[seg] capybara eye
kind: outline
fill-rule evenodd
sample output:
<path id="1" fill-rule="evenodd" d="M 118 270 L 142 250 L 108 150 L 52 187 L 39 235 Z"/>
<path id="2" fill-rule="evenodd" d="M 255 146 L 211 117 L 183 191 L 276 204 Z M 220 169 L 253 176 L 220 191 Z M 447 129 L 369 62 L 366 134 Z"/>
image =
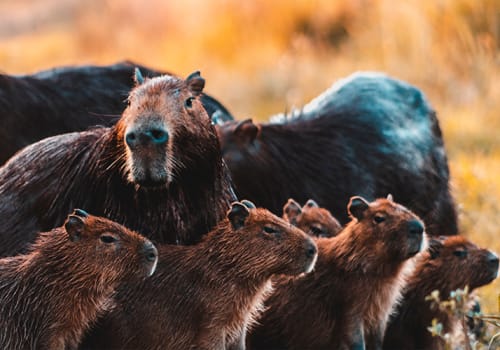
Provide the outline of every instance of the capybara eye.
<path id="1" fill-rule="evenodd" d="M 263 228 L 264 232 L 265 232 L 269 234 L 276 234 L 277 232 L 278 231 L 273 228 L 269 226 L 264 226 Z"/>
<path id="2" fill-rule="evenodd" d="M 192 102 L 194 99 L 194 97 L 190 97 L 186 99 L 184 104 L 186 108 L 192 108 Z"/>
<path id="3" fill-rule="evenodd" d="M 454 253 L 453 254 L 458 257 L 463 259 L 464 258 L 467 256 L 467 251 L 465 250 L 456 250 L 452 252 Z"/>
<path id="4" fill-rule="evenodd" d="M 377 223 L 377 224 L 382 222 L 385 221 L 386 217 L 385 219 L 385 216 L 379 215 L 375 215 L 374 218 L 374 222 Z"/>
<path id="5" fill-rule="evenodd" d="M 100 239 L 103 243 L 107 243 L 107 244 L 115 242 L 117 240 L 114 236 L 108 235 L 102 235 L 101 234 Z"/>
<path id="6" fill-rule="evenodd" d="M 324 231 L 320 228 L 315 226 L 311 226 L 310 229 L 311 233 L 317 236 L 321 235 L 323 232 Z"/>

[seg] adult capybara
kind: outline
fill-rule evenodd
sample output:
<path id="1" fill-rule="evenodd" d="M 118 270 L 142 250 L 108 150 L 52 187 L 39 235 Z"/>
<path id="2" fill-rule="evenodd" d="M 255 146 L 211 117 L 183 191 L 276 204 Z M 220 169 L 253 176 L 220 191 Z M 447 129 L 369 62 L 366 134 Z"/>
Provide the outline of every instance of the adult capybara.
<path id="1" fill-rule="evenodd" d="M 186 244 L 193 243 L 224 217 L 233 197 L 227 173 L 224 168 L 216 132 L 199 99 L 205 80 L 196 72 L 184 80 L 169 76 L 148 79 L 131 91 L 128 106 L 116 126 L 94 128 L 85 132 L 65 134 L 45 139 L 25 148 L 0 168 L 0 213 L 4 219 L 0 228 L 0 255 L 11 255 L 21 250 L 27 242 L 32 241 L 37 231 L 44 231 L 61 224 L 67 212 L 76 207 L 84 207 L 96 215 L 107 217 L 143 234 L 158 242 Z"/>
<path id="2" fill-rule="evenodd" d="M 104 318 L 95 332 L 83 343 L 83 348 L 96 349 L 208 349 L 244 348 L 246 331 L 254 322 L 262 308 L 264 300 L 272 290 L 271 276 L 278 274 L 295 275 L 311 272 L 317 257 L 317 249 L 312 239 L 299 230 L 264 209 L 256 208 L 247 201 L 233 203 L 225 219 L 196 246 L 160 246 L 158 270 L 152 278 L 123 288 L 117 297 L 117 307 Z"/>
<path id="3" fill-rule="evenodd" d="M 140 280 L 153 274 L 158 260 L 157 250 L 151 242 L 140 235 L 106 219 L 92 216 L 77 208 L 67 219 L 64 226 L 56 228 L 49 232 L 41 233 L 26 255 L 21 255 L 0 259 L 0 346 L 3 350 L 34 349 L 76 349 L 84 332 L 104 311 L 112 305 L 112 298 L 117 287 L 135 279 Z"/>
<path id="4" fill-rule="evenodd" d="M 434 111 L 421 91 L 406 83 L 381 74 L 357 73 L 339 82 L 288 118 L 281 116 L 270 123 L 254 124 L 251 120 L 228 122 L 218 127 L 224 158 L 230 170 L 238 197 L 247 198 L 277 214 L 281 213 L 283 203 L 290 197 L 302 203 L 309 198 L 313 198 L 332 213 L 344 225 L 348 220 L 344 205 L 352 195 L 361 195 L 370 200 L 392 193 L 398 201 L 413 211 L 423 219 L 429 234 L 457 234 L 457 218 L 449 187 L 449 171 L 440 128 Z"/>
<path id="5" fill-rule="evenodd" d="M 443 333 L 453 333 L 454 327 L 461 326 L 459 322 L 437 308 L 431 308 L 431 303 L 424 299 L 435 290 L 439 290 L 442 299 L 447 299 L 452 291 L 467 286 L 472 290 L 487 284 L 496 278 L 498 272 L 499 260 L 497 256 L 488 250 L 480 248 L 463 237 L 456 236 L 443 239 L 432 239 L 429 243 L 429 249 L 421 254 L 417 261 L 415 270 L 405 288 L 403 301 L 398 307 L 387 328 L 384 340 L 384 349 L 445 349 L 443 339 L 434 336 L 426 329 L 431 326 L 432 319 L 436 318 L 443 326 Z M 463 328 L 458 331 L 463 334 Z"/>
<path id="6" fill-rule="evenodd" d="M 138 66 L 145 76 L 151 77 L 169 73 L 159 71 L 130 62 L 121 62 L 107 66 L 77 66 L 56 68 L 29 75 L 19 76 L 0 74 L 0 136 L 0 165 L 18 150 L 27 145 L 49 136 L 75 131 L 82 131 L 91 126 L 98 125 L 109 126 L 114 125 L 125 108 L 127 94 L 134 85 L 134 68 Z M 201 100 L 209 115 L 223 121 L 232 119 L 231 114 L 216 100 L 210 96 L 201 93 Z"/>
<path id="7" fill-rule="evenodd" d="M 259 321 L 259 325 L 249 336 L 251 348 L 260 349 L 363 349 L 377 349 L 381 347 L 386 322 L 405 282 L 404 277 L 411 271 L 413 256 L 420 251 L 423 241 L 424 226 L 418 217 L 406 208 L 392 201 L 392 198 L 382 199 L 369 203 L 360 196 L 351 197 L 348 207 L 352 220 L 337 236 L 315 240 L 318 247 L 318 261 L 314 271 L 301 279 L 291 280 L 281 280 L 266 304 L 267 310 Z"/>
<path id="8" fill-rule="evenodd" d="M 283 219 L 284 219 L 305 232 L 314 237 L 332 237 L 336 235 L 341 231 L 342 227 L 336 218 L 333 217 L 329 211 L 324 208 L 321 208 L 314 200 L 309 199 L 303 207 L 301 208 L 299 203 L 294 200 L 295 199 L 290 198 L 283 208 Z"/>

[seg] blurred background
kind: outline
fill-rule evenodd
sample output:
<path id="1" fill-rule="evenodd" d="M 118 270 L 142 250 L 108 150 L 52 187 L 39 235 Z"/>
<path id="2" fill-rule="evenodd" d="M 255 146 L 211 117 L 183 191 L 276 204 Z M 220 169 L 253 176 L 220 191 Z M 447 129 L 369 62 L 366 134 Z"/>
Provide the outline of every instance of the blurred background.
<path id="1" fill-rule="evenodd" d="M 0 0 L 0 71 L 9 74 L 22 74 L 62 65 L 91 64 L 109 64 L 126 59 L 183 76 L 199 69 L 207 82 L 205 90 L 224 103 L 238 119 L 250 117 L 264 122 L 271 115 L 303 105 L 326 89 L 336 80 L 358 70 L 377 70 L 412 83 L 425 93 L 437 111 L 442 126 L 451 169 L 453 193 L 459 205 L 461 231 L 478 244 L 500 252 L 500 0 L 411 0 L 401 1 L 379 0 L 256 0 L 252 1 L 220 0 L 184 0 L 180 2 L 157 0 Z M 486 312 L 499 313 L 500 285 L 499 280 L 480 291 Z"/>

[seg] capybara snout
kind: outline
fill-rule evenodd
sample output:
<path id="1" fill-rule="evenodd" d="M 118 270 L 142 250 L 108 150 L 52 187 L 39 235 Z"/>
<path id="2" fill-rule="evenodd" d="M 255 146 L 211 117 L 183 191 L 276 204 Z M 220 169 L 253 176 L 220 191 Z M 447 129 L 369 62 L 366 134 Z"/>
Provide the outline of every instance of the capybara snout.
<path id="1" fill-rule="evenodd" d="M 499 259 L 497 255 L 491 252 L 488 252 L 487 259 L 488 268 L 491 274 L 491 279 L 493 280 L 497 277 L 498 273 L 499 263 Z"/>
<path id="2" fill-rule="evenodd" d="M 153 125 L 145 128 L 131 128 L 126 131 L 125 137 L 125 141 L 128 147 L 133 150 L 136 150 L 140 147 L 163 146 L 167 143 L 169 136 L 168 131 L 162 126 Z"/>
<path id="3" fill-rule="evenodd" d="M 412 256 L 416 254 L 421 250 L 424 238 L 424 225 L 421 221 L 416 219 L 413 219 L 408 222 L 408 256 Z"/>

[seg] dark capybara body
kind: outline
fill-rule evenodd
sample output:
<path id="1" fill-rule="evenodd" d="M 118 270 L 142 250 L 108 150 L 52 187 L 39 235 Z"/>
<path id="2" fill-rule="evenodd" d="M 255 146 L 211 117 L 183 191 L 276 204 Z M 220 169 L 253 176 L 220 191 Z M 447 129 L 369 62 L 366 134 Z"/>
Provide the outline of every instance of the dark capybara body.
<path id="1" fill-rule="evenodd" d="M 252 325 L 261 309 L 263 301 L 272 290 L 271 277 L 276 274 L 297 275 L 312 271 L 317 255 L 317 249 L 313 241 L 301 231 L 265 210 L 256 208 L 244 201 L 244 205 L 236 201 L 228 213 L 228 218 L 222 222 L 198 244 L 193 246 L 161 246 L 158 269 L 154 276 L 145 283 L 141 282 L 123 289 L 117 298 L 117 307 L 103 319 L 100 326 L 84 343 L 83 348 L 122 349 L 219 349 L 244 347 L 246 330 Z"/>
<path id="2" fill-rule="evenodd" d="M 348 207 L 352 220 L 336 237 L 317 239 L 318 251 L 318 261 L 314 271 L 303 278 L 294 280 L 281 280 L 266 304 L 267 309 L 259 321 L 259 325 L 249 335 L 251 349 L 364 349 L 373 349 L 380 348 L 385 325 L 393 306 L 397 301 L 404 283 L 404 277 L 411 271 L 413 256 L 420 251 L 423 240 L 423 224 L 413 213 L 390 199 L 379 199 L 371 203 L 366 202 L 362 197 L 352 197 Z"/>
<path id="3" fill-rule="evenodd" d="M 116 64 L 105 66 L 84 66 L 56 68 L 29 75 L 16 76 L 4 74 L 0 76 L 0 138 L 0 165 L 18 150 L 45 137 L 75 131 L 82 131 L 93 125 L 113 126 L 125 108 L 127 94 L 134 85 L 133 75 L 135 66 L 139 68 L 145 76 L 153 77 L 168 73 L 155 70 L 129 62 L 121 62 Z M 218 120 L 226 121 L 232 118 L 227 109 L 211 96 L 201 94 L 201 100 L 209 115 L 216 115 Z"/>
<path id="4" fill-rule="evenodd" d="M 153 244 L 142 236 L 106 219 L 92 216 L 81 210 L 76 210 L 67 219 L 64 226 L 56 228 L 49 232 L 41 233 L 26 255 L 21 255 L 0 259 L 0 346 L 3 350 L 36 349 L 59 350 L 76 349 L 84 332 L 104 311 L 112 305 L 112 298 L 116 288 L 124 283 L 149 277 L 155 270 L 158 254 Z"/>
<path id="5" fill-rule="evenodd" d="M 457 234 L 457 218 L 449 187 L 449 171 L 440 128 L 434 111 L 420 90 L 406 83 L 380 74 L 358 73 L 337 83 L 288 119 L 283 116 L 270 123 L 255 124 L 250 120 L 239 122 L 233 121 L 218 127 L 224 158 L 230 170 L 238 197 L 247 198 L 277 214 L 281 213 L 283 203 L 292 198 L 303 203 L 309 198 L 313 198 L 332 213 L 344 225 L 348 220 L 343 204 L 353 195 L 361 195 L 370 200 L 392 193 L 398 201 L 413 211 L 423 219 L 429 234 Z"/>
<path id="6" fill-rule="evenodd" d="M 107 217 L 143 234 L 158 242 L 186 244 L 193 243 L 223 218 L 233 198 L 227 174 L 224 168 L 215 130 L 199 99 L 205 81 L 198 74 L 194 74 L 186 80 L 166 76 L 149 79 L 132 90 L 129 97 L 129 105 L 116 125 L 109 128 L 101 127 L 78 133 L 65 134 L 45 139 L 25 148 L 0 168 L 0 212 L 4 218 L 0 231 L 0 255 L 11 255 L 19 251 L 35 237 L 36 232 L 47 230 L 62 223 L 66 213 L 75 207 L 84 207 L 96 215 Z"/>
<path id="7" fill-rule="evenodd" d="M 428 251 L 422 253 L 417 261 L 415 270 L 405 288 L 403 301 L 396 310 L 388 325 L 385 336 L 383 348 L 388 350 L 405 349 L 444 349 L 445 345 L 442 339 L 438 337 L 433 337 L 427 328 L 431 326 L 432 319 L 436 318 L 443 326 L 443 333 L 451 333 L 458 322 L 436 308 L 431 308 L 430 302 L 424 299 L 435 290 L 439 290 L 441 299 L 447 299 L 452 291 L 467 286 L 472 290 L 487 284 L 497 277 L 499 260 L 497 256 L 488 250 L 479 248 L 465 238 L 457 236 L 458 237 L 449 237 L 443 240 L 435 239 L 430 241 Z"/>
<path id="8" fill-rule="evenodd" d="M 319 206 L 314 200 L 309 199 L 303 207 L 301 208 L 299 203 L 290 198 L 283 208 L 283 218 L 306 233 L 314 237 L 318 237 L 322 238 L 336 236 L 342 229 L 342 227 L 336 218 L 334 218 L 328 210 Z"/>

